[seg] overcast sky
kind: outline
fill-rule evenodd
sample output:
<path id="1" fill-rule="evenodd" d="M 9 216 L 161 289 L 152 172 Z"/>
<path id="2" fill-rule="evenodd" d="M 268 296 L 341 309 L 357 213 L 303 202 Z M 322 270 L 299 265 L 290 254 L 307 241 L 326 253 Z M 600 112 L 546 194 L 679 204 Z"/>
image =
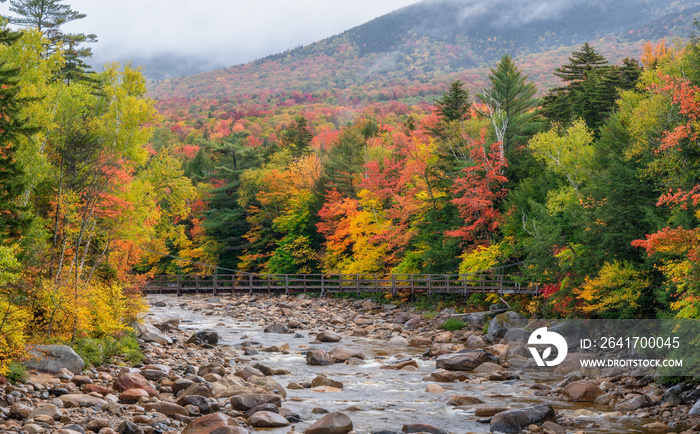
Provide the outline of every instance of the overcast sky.
<path id="1" fill-rule="evenodd" d="M 227 66 L 247 62 L 328 37 L 405 6 L 418 2 L 418 0 L 64 0 L 62 4 L 68 4 L 75 10 L 87 14 L 87 18 L 64 26 L 66 32 L 96 33 L 100 42 L 92 46 L 95 59 L 101 61 L 114 60 L 165 53 L 175 53 L 212 59 L 212 64 Z M 8 3 L 1 3 L 0 11 L 7 15 Z"/>

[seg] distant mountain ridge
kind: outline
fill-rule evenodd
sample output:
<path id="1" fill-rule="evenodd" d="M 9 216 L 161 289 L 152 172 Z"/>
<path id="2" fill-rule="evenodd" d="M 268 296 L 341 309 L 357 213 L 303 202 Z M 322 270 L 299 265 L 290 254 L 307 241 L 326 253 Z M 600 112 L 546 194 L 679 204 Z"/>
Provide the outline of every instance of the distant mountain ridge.
<path id="1" fill-rule="evenodd" d="M 327 92 L 323 97 L 373 100 L 392 99 L 397 91 L 385 92 L 387 88 L 422 84 L 427 89 L 403 95 L 412 102 L 434 92 L 426 85 L 431 82 L 443 83 L 473 73 L 482 80 L 489 68 L 506 52 L 519 60 L 544 52 L 543 64 L 525 72 L 537 77 L 539 68 L 551 67 L 552 55 L 559 61 L 561 47 L 575 47 L 590 40 L 604 52 L 613 53 L 610 60 L 617 63 L 624 56 L 639 57 L 641 41 L 690 36 L 693 18 L 700 16 L 700 5 L 690 0 L 622 0 L 614 2 L 594 0 L 427 0 L 382 16 L 330 38 L 252 62 L 202 74 L 159 81 L 150 85 L 152 97 L 161 98 L 227 98 L 237 95 L 279 95 L 293 92 L 310 93 Z M 541 82 L 540 87 L 554 84 Z"/>

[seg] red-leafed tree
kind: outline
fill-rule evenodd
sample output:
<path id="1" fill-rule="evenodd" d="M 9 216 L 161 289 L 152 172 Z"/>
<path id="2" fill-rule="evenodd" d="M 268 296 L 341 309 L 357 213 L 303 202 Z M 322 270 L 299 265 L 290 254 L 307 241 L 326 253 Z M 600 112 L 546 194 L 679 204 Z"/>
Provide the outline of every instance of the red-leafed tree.
<path id="1" fill-rule="evenodd" d="M 478 139 L 464 138 L 467 145 L 471 165 L 463 169 L 460 176 L 455 179 L 452 191 L 454 197 L 452 201 L 459 209 L 460 216 L 464 219 L 465 225 L 457 230 L 449 231 L 448 235 L 463 238 L 468 241 L 478 244 L 488 243 L 501 222 L 501 214 L 497 207 L 498 200 L 505 196 L 507 190 L 503 188 L 507 180 L 503 172 L 507 165 L 505 159 L 501 157 L 499 141 L 490 145 L 486 145 L 486 131 L 484 130 Z"/>

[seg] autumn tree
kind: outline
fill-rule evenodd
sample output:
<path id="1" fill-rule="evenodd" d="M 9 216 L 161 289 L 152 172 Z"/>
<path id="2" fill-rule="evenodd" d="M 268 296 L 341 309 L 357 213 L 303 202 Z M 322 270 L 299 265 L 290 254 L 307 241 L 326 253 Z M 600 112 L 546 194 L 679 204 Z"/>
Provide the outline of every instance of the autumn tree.
<path id="1" fill-rule="evenodd" d="M 89 67 L 83 60 L 92 56 L 91 48 L 80 45 L 97 42 L 97 35 L 79 33 L 71 34 L 62 32 L 61 27 L 70 22 L 85 18 L 86 14 L 73 10 L 69 5 L 63 4 L 63 0 L 10 0 L 10 11 L 17 15 L 8 17 L 9 23 L 21 26 L 36 29 L 44 34 L 50 42 L 47 48 L 47 55 L 56 51 L 59 47 L 63 50 L 65 57 L 65 62 L 59 74 L 61 78 L 70 82 L 76 80 L 83 80 L 90 81 L 94 80 Z"/>

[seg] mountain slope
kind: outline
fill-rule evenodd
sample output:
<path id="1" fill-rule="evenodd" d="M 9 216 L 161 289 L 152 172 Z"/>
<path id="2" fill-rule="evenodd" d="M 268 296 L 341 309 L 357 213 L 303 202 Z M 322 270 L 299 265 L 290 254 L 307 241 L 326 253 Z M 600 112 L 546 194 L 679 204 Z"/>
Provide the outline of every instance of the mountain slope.
<path id="1" fill-rule="evenodd" d="M 266 98 L 279 97 L 295 92 L 306 94 L 316 93 L 315 97 L 370 101 L 396 99 L 417 100 L 436 93 L 433 87 L 457 78 L 482 83 L 488 69 L 505 53 L 511 54 L 519 63 L 535 53 L 548 53 L 527 72 L 537 79 L 540 68 L 547 68 L 551 75 L 551 59 L 566 61 L 566 56 L 584 42 L 594 41 L 594 46 L 615 63 L 627 56 L 639 57 L 641 41 L 675 36 L 686 37 L 691 33 L 693 17 L 700 16 L 700 6 L 693 1 L 625 0 L 614 2 L 595 0 L 572 1 L 550 0 L 429 0 L 396 11 L 327 39 L 250 63 L 202 74 L 152 83 L 152 96 L 159 98 L 171 97 L 220 99 L 240 95 L 258 95 Z M 551 82 L 539 82 L 540 88 L 556 84 Z M 398 88 L 404 89 L 403 97 L 396 95 Z M 471 83 L 476 89 L 481 83 Z"/>

